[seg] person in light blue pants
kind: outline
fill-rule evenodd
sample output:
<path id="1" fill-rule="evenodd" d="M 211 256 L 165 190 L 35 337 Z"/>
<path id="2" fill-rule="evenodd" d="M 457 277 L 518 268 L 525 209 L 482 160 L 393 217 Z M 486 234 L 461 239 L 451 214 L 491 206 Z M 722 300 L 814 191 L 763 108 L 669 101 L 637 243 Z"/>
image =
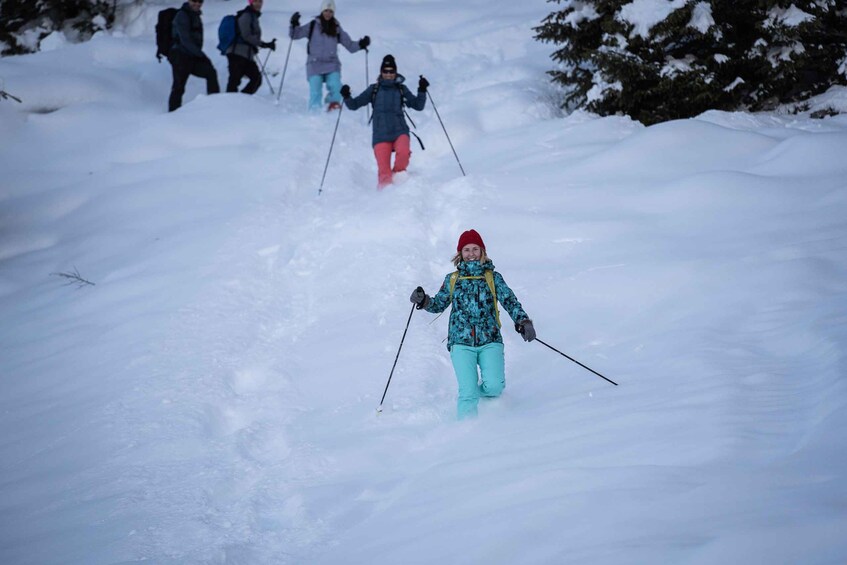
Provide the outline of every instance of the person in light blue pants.
<path id="1" fill-rule="evenodd" d="M 439 314 L 452 304 L 448 334 L 448 347 L 458 383 L 457 415 L 460 420 L 477 416 L 479 397 L 498 397 L 505 388 L 504 352 L 497 302 L 501 304 L 515 323 L 515 328 L 527 342 L 535 340 L 535 331 L 531 321 L 514 294 L 486 254 L 484 242 L 476 230 L 467 230 L 460 236 L 453 262 L 458 270 L 447 275 L 438 293 L 430 298 L 420 286 L 411 294 L 410 299 L 418 308 Z"/>
<path id="2" fill-rule="evenodd" d="M 310 88 L 309 109 L 313 111 L 319 109 L 322 105 L 321 95 L 322 97 L 323 84 L 326 84 L 328 92 L 326 99 L 328 104 L 339 103 L 341 99 L 340 91 L 342 86 L 341 81 L 341 75 L 339 71 L 334 71 L 326 74 L 317 74 L 309 76 L 308 80 Z"/>
<path id="3" fill-rule="evenodd" d="M 312 112 L 321 108 L 321 94 L 325 82 L 328 92 L 326 99 L 328 103 L 327 110 L 340 110 L 342 98 L 340 94 L 341 84 L 341 63 L 337 53 L 339 44 L 344 46 L 350 53 L 366 50 L 370 44 L 370 39 L 367 35 L 356 41 L 352 40 L 335 17 L 335 0 L 321 0 L 321 12 L 307 23 L 300 26 L 300 13 L 295 11 L 290 20 L 289 36 L 292 40 L 307 39 L 307 57 L 306 73 L 310 87 L 309 108 Z"/>
<path id="4" fill-rule="evenodd" d="M 451 357 L 458 384 L 457 417 L 461 419 L 477 416 L 480 397 L 494 398 L 499 397 L 505 388 L 504 351 L 503 343 L 494 343 L 476 347 L 454 344 L 450 352 Z"/>

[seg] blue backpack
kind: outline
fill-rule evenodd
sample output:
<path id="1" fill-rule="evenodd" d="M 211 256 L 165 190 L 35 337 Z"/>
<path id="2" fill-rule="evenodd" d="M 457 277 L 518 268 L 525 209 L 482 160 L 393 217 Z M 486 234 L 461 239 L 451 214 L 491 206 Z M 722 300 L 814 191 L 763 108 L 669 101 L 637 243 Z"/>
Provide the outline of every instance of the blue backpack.
<path id="1" fill-rule="evenodd" d="M 226 55 L 227 49 L 239 40 L 238 25 L 237 20 L 244 10 L 242 10 L 233 15 L 228 15 L 224 17 L 219 25 L 218 32 L 218 36 L 219 42 L 217 46 L 222 55 Z"/>

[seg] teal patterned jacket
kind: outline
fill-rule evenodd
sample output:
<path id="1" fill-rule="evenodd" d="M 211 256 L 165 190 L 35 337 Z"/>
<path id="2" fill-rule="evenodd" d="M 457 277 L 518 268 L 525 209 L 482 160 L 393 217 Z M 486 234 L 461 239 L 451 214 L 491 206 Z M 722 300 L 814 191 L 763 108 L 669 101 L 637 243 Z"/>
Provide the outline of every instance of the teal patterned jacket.
<path id="1" fill-rule="evenodd" d="M 482 264 L 478 261 L 463 262 L 458 265 L 459 278 L 456 282 L 452 298 L 452 307 L 449 322 L 447 350 L 455 344 L 474 346 L 480 346 L 492 343 L 502 343 L 502 337 L 495 316 L 494 301 L 485 278 L 464 280 L 460 277 L 473 276 L 484 277 L 484 270 L 490 270 L 494 272 L 494 282 L 497 299 L 515 323 L 520 323 L 529 318 L 513 292 L 499 273 L 495 271 L 493 263 L 489 260 Z M 450 289 L 450 273 L 446 277 L 438 293 L 432 297 L 425 309 L 432 313 L 441 313 L 451 304 Z"/>

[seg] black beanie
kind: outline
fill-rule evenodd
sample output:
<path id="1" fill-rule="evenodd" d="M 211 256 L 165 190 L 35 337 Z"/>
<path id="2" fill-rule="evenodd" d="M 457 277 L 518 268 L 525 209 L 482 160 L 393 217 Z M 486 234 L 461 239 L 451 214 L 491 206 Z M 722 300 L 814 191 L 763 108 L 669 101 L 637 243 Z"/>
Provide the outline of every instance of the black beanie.
<path id="1" fill-rule="evenodd" d="M 393 55 L 389 54 L 383 58 L 380 69 L 381 72 L 387 69 L 392 69 L 396 71 L 397 69 L 396 63 Z"/>

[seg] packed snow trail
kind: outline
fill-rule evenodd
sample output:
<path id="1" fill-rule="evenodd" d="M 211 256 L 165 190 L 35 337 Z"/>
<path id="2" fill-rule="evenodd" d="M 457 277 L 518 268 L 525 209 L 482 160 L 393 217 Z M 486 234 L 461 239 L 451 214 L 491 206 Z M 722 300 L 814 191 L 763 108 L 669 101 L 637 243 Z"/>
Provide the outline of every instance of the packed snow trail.
<path id="1" fill-rule="evenodd" d="M 24 101 L 21 108 L 1 104 L 0 276 L 2 404 L 0 408 L 0 561 L 14 563 L 112 563 L 145 559 L 158 563 L 401 563 L 842 562 L 847 553 L 844 512 L 837 499 L 847 466 L 838 434 L 847 422 L 847 402 L 842 367 L 847 299 L 843 210 L 847 120 L 715 112 L 649 128 L 620 117 L 559 116 L 547 79 L 549 47 L 532 42 L 530 30 L 550 9 L 542 3 L 406 1 L 338 7 L 345 29 L 374 37 L 371 74 L 380 53 L 392 52 L 408 78 L 425 73 L 468 177 L 463 177 L 432 108 L 412 115 L 428 150 L 415 152 L 406 182 L 378 193 L 366 111 L 343 113 L 323 192 L 316 196 L 337 115 L 306 115 L 305 46 L 295 42 L 279 107 L 264 85 L 257 96 L 203 95 L 193 78 L 180 111 L 164 114 L 171 70 L 153 61 L 154 3 L 136 6 L 125 31 L 31 56 L 0 59 L 0 74 Z M 621 384 L 615 388 L 538 344 L 524 344 L 505 319 L 507 388 L 503 397 L 483 404 L 477 421 L 454 422 L 456 384 L 445 346 L 447 318 L 415 311 L 381 416 L 375 413 L 410 309 L 408 294 L 419 284 L 432 294 L 449 271 L 458 233 L 470 227 L 480 230 L 499 269 L 531 315 L 541 338 Z M 48 275 L 75 267 L 98 284 L 90 289 L 68 289 Z M 266 6 L 262 28 L 280 38 L 293 8 Z M 344 77 L 354 91 L 365 87 L 362 58 L 343 53 Z M 205 3 L 207 45 L 232 2 Z M 843 90 L 813 103 L 847 107 Z M 271 74 L 282 69 L 281 48 L 268 61 Z M 224 78 L 223 59 L 210 53 Z"/>

